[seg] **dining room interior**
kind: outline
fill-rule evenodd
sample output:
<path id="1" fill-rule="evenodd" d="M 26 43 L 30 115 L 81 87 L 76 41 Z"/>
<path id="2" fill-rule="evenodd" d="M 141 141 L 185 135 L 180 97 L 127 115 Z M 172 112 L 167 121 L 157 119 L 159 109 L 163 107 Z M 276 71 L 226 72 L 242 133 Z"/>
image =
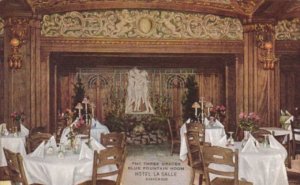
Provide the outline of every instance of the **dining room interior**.
<path id="1" fill-rule="evenodd" d="M 212 184 L 295 185 L 300 184 L 300 85 L 300 1 L 247 0 L 152 0 L 105 0 L 101 1 L 63 0 L 0 0 L 0 108 L 0 175 L 0 185 L 20 182 L 24 184 L 83 184 L 148 185 L 173 185 Z M 214 158 L 217 153 L 224 161 Z M 222 171 L 214 176 L 217 170 Z"/>

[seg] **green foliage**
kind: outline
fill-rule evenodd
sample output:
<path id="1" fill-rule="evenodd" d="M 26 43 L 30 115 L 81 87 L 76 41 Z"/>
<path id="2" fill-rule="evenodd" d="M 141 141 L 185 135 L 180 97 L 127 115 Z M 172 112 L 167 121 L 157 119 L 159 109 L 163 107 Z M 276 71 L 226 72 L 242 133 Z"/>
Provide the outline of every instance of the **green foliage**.
<path id="1" fill-rule="evenodd" d="M 125 96 L 119 98 L 118 95 L 112 91 L 111 95 L 107 99 L 105 106 L 107 107 L 106 112 L 106 119 L 105 123 L 107 127 L 108 127 L 110 131 L 115 131 L 119 132 L 123 131 L 128 132 L 132 132 L 136 126 L 142 125 L 147 133 L 148 132 L 156 130 L 160 130 L 165 131 L 167 128 L 167 119 L 170 114 L 170 97 L 156 95 L 151 98 L 152 104 L 156 114 L 125 114 Z"/>
<path id="2" fill-rule="evenodd" d="M 77 81 L 73 86 L 74 95 L 72 97 L 72 110 L 76 111 L 75 108 L 75 106 L 78 104 L 76 103 L 82 102 L 85 96 L 85 89 L 83 83 L 82 84 L 81 79 L 78 75 L 77 80 Z M 78 112 L 75 112 L 73 116 L 73 118 L 79 117 L 78 116 Z"/>
<path id="3" fill-rule="evenodd" d="M 196 119 L 194 113 L 195 112 L 192 106 L 194 102 L 199 101 L 198 85 L 196 81 L 195 80 L 195 76 L 193 75 L 189 75 L 187 78 L 185 85 L 185 87 L 187 90 L 184 97 L 183 98 L 182 104 L 183 112 L 183 120 L 188 120 L 186 119 L 191 118 Z"/>

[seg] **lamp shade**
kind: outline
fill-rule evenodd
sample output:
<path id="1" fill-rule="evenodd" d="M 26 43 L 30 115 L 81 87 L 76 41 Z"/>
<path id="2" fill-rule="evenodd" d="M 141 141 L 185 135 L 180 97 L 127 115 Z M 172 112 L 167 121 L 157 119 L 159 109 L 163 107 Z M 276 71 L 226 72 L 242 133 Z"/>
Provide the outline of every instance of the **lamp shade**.
<path id="1" fill-rule="evenodd" d="M 198 102 L 194 102 L 192 106 L 192 108 L 200 108 L 201 107 L 199 103 Z"/>
<path id="2" fill-rule="evenodd" d="M 75 108 L 78 109 L 83 109 L 83 107 L 81 103 L 78 103 Z"/>
<path id="3" fill-rule="evenodd" d="M 212 108 L 213 106 L 214 105 L 210 102 L 206 102 L 205 105 L 206 108 Z"/>

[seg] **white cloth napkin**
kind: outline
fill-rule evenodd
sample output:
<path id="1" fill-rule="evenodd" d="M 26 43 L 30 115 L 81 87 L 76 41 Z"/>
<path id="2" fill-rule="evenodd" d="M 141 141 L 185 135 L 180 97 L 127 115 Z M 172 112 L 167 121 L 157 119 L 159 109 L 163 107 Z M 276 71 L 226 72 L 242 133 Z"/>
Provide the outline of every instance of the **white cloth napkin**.
<path id="1" fill-rule="evenodd" d="M 283 160 L 285 160 L 287 156 L 287 152 L 283 145 L 278 142 L 273 136 L 274 135 L 269 135 L 268 138 L 269 138 L 270 148 L 272 148 L 280 150 L 280 155 L 281 155 Z"/>
<path id="2" fill-rule="evenodd" d="M 214 123 L 215 128 L 216 127 L 220 127 L 224 128 L 224 126 L 220 121 L 216 119 Z M 204 124 L 206 126 L 208 126 L 210 121 L 206 118 L 205 117 Z"/>
<path id="3" fill-rule="evenodd" d="M 81 150 L 79 156 L 79 160 L 86 159 L 91 159 L 92 161 L 93 157 L 93 151 L 83 142 L 82 141 Z"/>
<path id="4" fill-rule="evenodd" d="M 45 145 L 45 141 L 43 141 L 30 155 L 31 157 L 35 157 L 44 158 Z"/>
<path id="5" fill-rule="evenodd" d="M 25 136 L 28 136 L 29 134 L 29 130 L 22 124 L 20 124 L 20 129 L 21 133 Z"/>
<path id="6" fill-rule="evenodd" d="M 45 145 L 45 148 L 49 148 L 51 146 L 56 152 L 57 148 L 57 144 L 54 136 L 52 136 Z"/>
<path id="7" fill-rule="evenodd" d="M 286 109 L 285 114 L 288 116 L 292 116 L 292 114 L 288 111 Z"/>
<path id="8" fill-rule="evenodd" d="M 191 120 L 192 119 L 188 118 L 185 123 L 187 123 L 187 124 L 191 122 Z"/>
<path id="9" fill-rule="evenodd" d="M 285 122 L 286 123 L 291 123 L 291 121 L 294 121 L 294 116 L 290 116 Z"/>
<path id="10" fill-rule="evenodd" d="M 91 137 L 90 141 L 90 145 L 92 149 L 93 150 L 97 150 L 97 152 L 102 151 L 100 150 L 106 149 L 103 145 L 98 142 L 93 138 Z"/>
<path id="11" fill-rule="evenodd" d="M 92 119 L 92 127 L 95 128 L 100 128 L 98 129 L 105 127 L 104 125 L 103 125 L 97 120 L 93 118 Z"/>
<path id="12" fill-rule="evenodd" d="M 257 153 L 258 151 L 257 146 L 256 148 L 255 143 L 258 143 L 256 139 L 250 134 L 248 139 L 245 145 L 241 151 L 242 152 Z"/>
<path id="13" fill-rule="evenodd" d="M 285 116 L 285 112 L 281 109 L 280 111 L 280 115 L 283 116 Z"/>
<path id="14" fill-rule="evenodd" d="M 214 146 L 226 147 L 227 143 L 227 137 L 225 134 L 219 141 L 214 144 Z"/>
<path id="15" fill-rule="evenodd" d="M 6 129 L 7 129 L 6 124 L 7 123 L 1 123 L 0 126 L 0 131 L 2 131 Z"/>

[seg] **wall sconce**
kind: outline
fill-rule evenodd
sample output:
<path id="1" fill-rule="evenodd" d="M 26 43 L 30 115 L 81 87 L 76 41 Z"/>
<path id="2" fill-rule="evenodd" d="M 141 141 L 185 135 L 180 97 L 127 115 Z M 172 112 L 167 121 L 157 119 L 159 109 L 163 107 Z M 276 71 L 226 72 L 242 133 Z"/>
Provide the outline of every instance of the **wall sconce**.
<path id="1" fill-rule="evenodd" d="M 8 57 L 8 63 L 10 68 L 13 69 L 20 69 L 22 65 L 23 60 L 22 55 L 19 50 L 25 42 L 29 23 L 29 19 L 23 18 L 19 18 L 13 17 L 15 18 L 8 18 L 6 23 L 9 28 L 11 36 L 11 39 L 9 44 L 11 45 L 11 53 Z"/>
<path id="2" fill-rule="evenodd" d="M 272 70 L 275 68 L 275 64 L 277 63 L 279 59 L 277 58 L 276 57 L 274 53 L 274 47 L 273 43 L 275 30 L 273 25 L 269 24 L 258 24 L 256 27 L 256 33 L 257 33 L 256 37 L 257 41 L 257 45 L 259 49 L 258 56 L 258 60 L 263 64 L 263 68 L 266 70 Z"/>

